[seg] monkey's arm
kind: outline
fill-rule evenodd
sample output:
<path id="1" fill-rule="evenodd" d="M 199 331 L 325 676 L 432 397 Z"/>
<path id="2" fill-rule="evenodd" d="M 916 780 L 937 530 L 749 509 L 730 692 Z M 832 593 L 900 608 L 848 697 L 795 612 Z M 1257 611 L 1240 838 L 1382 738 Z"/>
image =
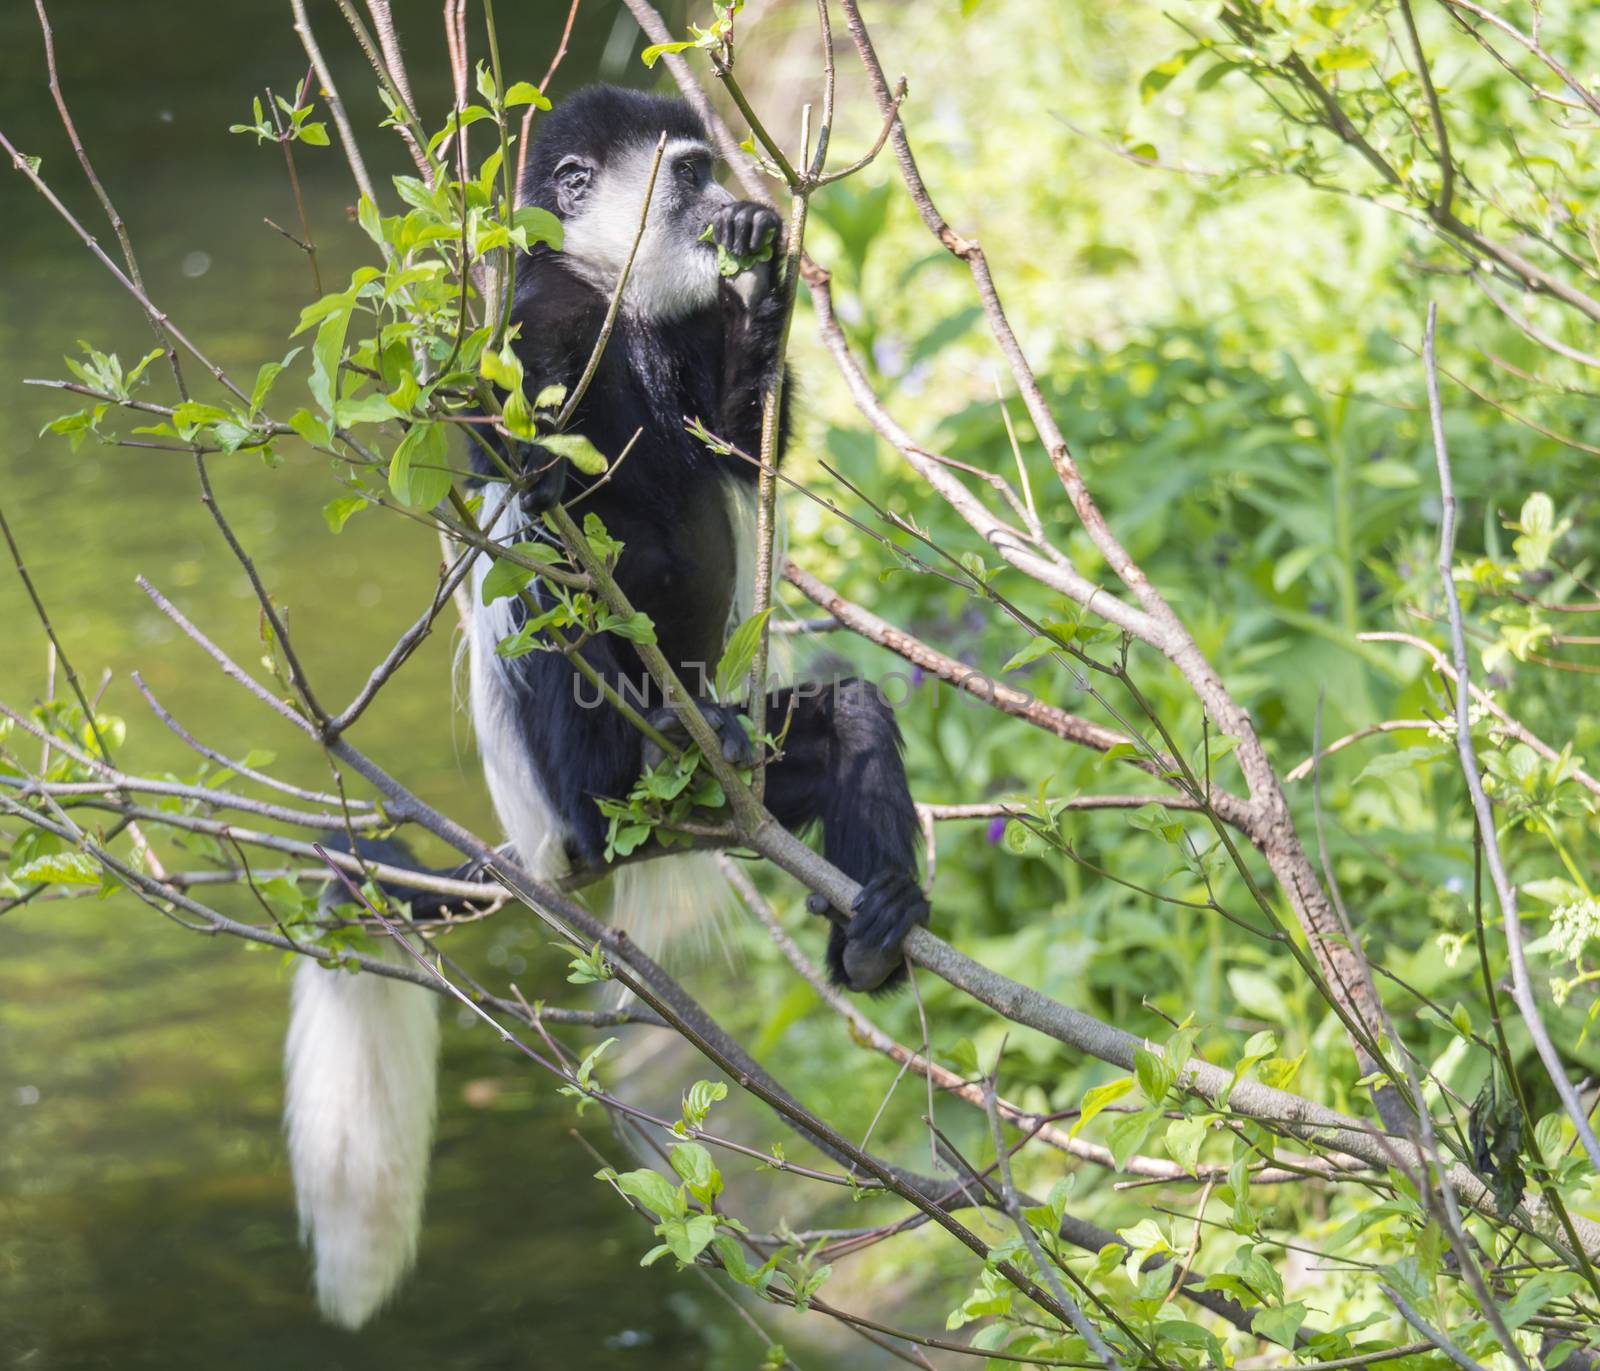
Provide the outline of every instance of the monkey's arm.
<path id="1" fill-rule="evenodd" d="M 774 257 L 722 282 L 720 305 L 723 322 L 723 353 L 722 404 L 717 433 L 753 457 L 759 454 L 762 404 L 777 376 L 784 307 L 783 295 L 777 284 L 776 262 L 781 253 L 783 223 L 775 212 L 754 202 L 736 202 L 718 213 L 711 221 L 713 240 L 732 254 L 747 258 L 770 239 Z M 788 428 L 788 407 L 786 395 L 780 420 L 778 455 L 781 459 Z"/>

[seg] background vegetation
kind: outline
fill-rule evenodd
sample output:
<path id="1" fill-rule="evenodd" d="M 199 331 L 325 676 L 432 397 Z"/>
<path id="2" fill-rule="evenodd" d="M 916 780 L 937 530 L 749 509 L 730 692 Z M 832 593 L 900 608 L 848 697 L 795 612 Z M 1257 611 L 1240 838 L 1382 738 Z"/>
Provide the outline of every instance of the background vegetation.
<path id="1" fill-rule="evenodd" d="M 1123 1365 L 1290 1361 L 1420 1363 L 1577 1364 L 1599 1307 L 1593 1271 L 1549 1213 L 1600 1221 L 1594 1169 L 1509 994 L 1510 964 L 1456 748 L 1451 681 L 1409 636 L 1450 654 L 1437 467 L 1419 348 L 1431 303 L 1459 523 L 1455 569 L 1475 681 L 1493 695 L 1471 718 L 1545 1025 L 1582 1108 L 1592 1107 L 1596 840 L 1593 537 L 1596 30 L 1584 6 L 1066 5 L 972 1 L 867 8 L 883 67 L 910 80 L 904 120 L 925 183 L 959 235 L 981 242 L 1011 323 L 1098 507 L 1254 723 L 1320 877 L 1338 888 L 1393 1025 L 1372 1022 L 1387 1081 L 1350 1050 L 1348 986 L 1324 995 L 1295 905 L 1247 842 L 1231 864 L 1206 818 L 1179 808 L 1070 809 L 1088 796 L 1161 793 L 1130 752 L 1085 749 L 974 703 L 848 633 L 791 641 L 913 679 L 900 717 L 919 801 L 990 808 L 936 824 L 935 932 L 992 970 L 1159 1044 L 1190 1024 L 1194 1058 L 1379 1126 L 1375 1084 L 1425 1100 L 1434 1139 L 1405 1108 L 1382 1122 L 1544 1214 L 1526 1227 L 1452 1210 L 1430 1164 L 1247 1184 L 1262 1159 L 1318 1171 L 1320 1149 L 1168 1083 L 1152 1057 L 1130 1075 L 921 973 L 918 993 L 860 1008 L 889 1036 L 932 1055 L 1055 1129 L 1015 1154 L 1016 1185 L 1171 1265 L 1141 1273 L 1125 1247 L 1059 1251 L 1075 1293 Z M 447 1038 L 446 1099 L 422 1265 L 398 1308 L 355 1343 L 311 1323 L 276 1134 L 277 954 L 185 934 L 119 891 L 97 902 L 36 863 L 68 851 L 14 815 L 2 901 L 7 1223 L 0 1237 L 0 1346 L 33 1364 L 317 1356 L 368 1362 L 759 1365 L 768 1348 L 696 1279 L 636 1263 L 655 1239 L 602 1185 L 549 1081 L 463 1021 Z M 16 226 L 1 357 L 11 382 L 2 507 L 67 652 L 91 691 L 105 667 L 108 742 L 127 771 L 196 780 L 196 758 L 149 716 L 130 669 L 201 739 L 303 785 L 328 786 L 319 752 L 219 678 L 130 582 L 143 572 L 241 662 L 263 657 L 257 602 L 197 500 L 189 457 L 34 430 L 76 404 L 20 386 L 86 339 L 130 368 L 151 346 L 145 322 L 19 174 L 5 199 Z M 900 554 L 799 493 L 784 497 L 789 558 L 848 598 L 964 663 L 1103 727 L 1166 735 L 1218 788 L 1244 792 L 1236 754 L 1182 670 L 1001 561 L 850 403 L 802 289 L 793 334 L 805 416 L 791 474 L 900 548 Z M 244 6 L 201 74 L 175 32 L 65 4 L 52 8 L 62 80 L 86 144 L 146 263 L 148 293 L 237 376 L 279 358 L 313 288 L 303 255 L 259 219 L 298 230 L 278 148 L 226 134 L 263 86 L 292 91 L 305 68 L 283 7 Z M 959 261 L 926 232 L 889 150 L 856 176 L 816 192 L 807 234 L 866 379 L 919 446 L 1007 480 L 1073 569 L 1110 590 L 1117 570 L 1074 513 Z M 349 473 L 291 439 L 210 459 L 213 480 L 326 700 L 348 699 L 433 590 L 437 544 L 412 521 L 364 507 L 335 536 L 319 512 Z M 744 914 L 709 952 L 669 960 L 689 990 L 817 1116 L 884 1159 L 948 1177 L 995 1160 L 986 1110 L 941 1092 L 933 1160 L 925 1085 L 864 1046 Z M 960 1215 L 992 1250 L 987 1265 L 927 1224 L 889 1240 L 844 1237 L 774 1283 L 791 1293 L 827 1262 L 819 1300 L 902 1330 L 1046 1361 L 1099 1364 L 1092 1347 L 1006 1279 L 1000 1261 L 1044 1280 L 1010 1218 L 993 1207 Z M 415 794 L 492 838 L 464 727 L 452 718 L 444 632 L 382 694 L 355 741 Z M 815 8 L 772 3 L 739 15 L 735 69 L 763 123 L 793 152 L 801 102 L 820 98 Z M 721 1152 L 725 1209 L 757 1231 L 891 1226 L 908 1206 L 781 1177 Z M 14 4 L 0 39 L 37 60 L 0 92 L 0 128 L 110 249 L 48 100 L 35 16 Z M 448 944 L 484 984 L 581 1007 L 542 925 L 511 909 Z M 95 751 L 58 669 L 50 708 L 43 633 L 19 582 L 0 584 L 0 699 Z M 327 291 L 374 257 L 334 140 L 294 148 Z M 627 1028 L 598 1071 L 608 1089 L 672 1118 L 690 1081 L 718 1073 L 653 1029 Z M 391 215 L 387 174 L 411 171 L 337 12 L 311 10 Z M 627 12 L 586 2 L 551 95 L 592 76 L 649 81 Z M 452 99 L 435 8 L 395 5 L 426 130 L 441 128 Z M 750 1305 L 799 1366 L 887 1357 L 837 1325 Z M 883 122 L 841 23 L 835 166 L 869 146 Z M 543 73 L 566 15 L 501 16 L 505 83 Z M 751 1099 L 715 1105 L 720 1132 L 834 1171 Z M 822 935 L 793 882 L 762 871 L 761 886 L 809 953 Z M 1167 1291 L 1177 1265 L 1239 1303 L 1234 1321 Z M 616 1167 L 641 1166 L 589 1111 L 584 1134 Z M 279 381 L 284 415 L 311 397 L 305 353 Z M 1128 672 L 1085 692 L 1075 651 Z M 40 757 L 18 724 L 4 741 L 15 775 Z M 891 1339 L 898 1352 L 943 1367 L 976 1359 Z M 137 398 L 175 402 L 158 358 Z M 214 896 L 231 918 L 260 920 L 244 890 Z M 188 839 L 169 867 L 232 858 Z M 368 440 L 387 456 L 401 432 L 391 419 Z M 1260 938 L 1223 915 L 1287 928 Z M 1357 733 L 1311 773 L 1304 759 Z M 561 1030 L 580 1058 L 597 1036 Z"/>

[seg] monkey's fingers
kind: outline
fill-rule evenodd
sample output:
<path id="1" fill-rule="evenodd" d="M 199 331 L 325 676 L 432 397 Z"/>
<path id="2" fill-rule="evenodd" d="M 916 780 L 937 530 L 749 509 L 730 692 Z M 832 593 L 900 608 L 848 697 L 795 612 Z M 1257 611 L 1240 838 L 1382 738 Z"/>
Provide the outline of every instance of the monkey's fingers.
<path id="1" fill-rule="evenodd" d="M 929 905 L 914 876 L 901 870 L 884 871 L 865 884 L 856 900 L 846 934 L 843 962 L 852 990 L 874 990 L 895 974 L 902 961 L 900 944 L 911 927 L 929 922 Z"/>
<path id="2" fill-rule="evenodd" d="M 778 215 L 768 207 L 751 202 L 736 202 L 717 211 L 710 223 L 712 241 L 737 258 L 752 258 L 770 244 L 774 244 L 782 222 Z"/>
<path id="3" fill-rule="evenodd" d="M 753 766 L 756 760 L 756 751 L 743 722 L 744 716 L 739 711 L 723 706 L 706 707 L 707 718 L 716 729 L 720 740 L 723 759 L 733 765 L 741 767 Z"/>
<path id="4" fill-rule="evenodd" d="M 755 761 L 754 747 L 743 725 L 741 713 L 730 707 L 708 701 L 698 701 L 700 710 L 717 734 L 723 759 L 734 765 L 744 767 L 752 766 Z M 692 739 L 672 706 L 660 706 L 648 712 L 645 719 L 654 729 L 675 746 L 682 748 L 689 746 Z M 653 740 L 646 739 L 643 758 L 645 768 L 649 769 L 659 764 L 666 754 Z"/>

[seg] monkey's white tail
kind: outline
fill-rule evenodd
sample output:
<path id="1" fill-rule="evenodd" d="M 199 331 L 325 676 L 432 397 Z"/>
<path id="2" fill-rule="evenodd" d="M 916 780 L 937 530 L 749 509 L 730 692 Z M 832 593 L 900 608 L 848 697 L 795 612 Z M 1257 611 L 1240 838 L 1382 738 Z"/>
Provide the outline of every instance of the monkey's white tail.
<path id="1" fill-rule="evenodd" d="M 414 985 L 372 973 L 348 973 L 305 958 L 296 971 L 286 1048 L 286 1129 L 303 1241 L 314 1249 L 316 1297 L 325 1316 L 348 1329 L 360 1327 L 384 1304 L 414 1260 L 420 1227 L 435 1110 L 438 1042 L 437 997 Z M 403 950 L 384 939 L 380 958 L 399 964 L 408 960 Z"/>
<path id="2" fill-rule="evenodd" d="M 731 956 L 726 940 L 734 915 L 734 895 L 712 852 L 691 851 L 621 866 L 612 872 L 602 908 L 606 921 L 621 927 L 651 958 L 659 960 L 666 948 L 688 946 L 703 955 L 717 948 Z"/>

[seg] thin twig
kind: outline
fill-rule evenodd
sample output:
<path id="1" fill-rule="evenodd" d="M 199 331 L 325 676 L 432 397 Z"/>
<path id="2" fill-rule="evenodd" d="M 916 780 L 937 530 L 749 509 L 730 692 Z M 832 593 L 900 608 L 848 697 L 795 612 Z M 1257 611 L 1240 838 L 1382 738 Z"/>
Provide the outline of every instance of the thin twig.
<path id="1" fill-rule="evenodd" d="M 1447 1356 L 1464 1371 L 1486 1371 L 1481 1365 L 1465 1353 L 1441 1331 L 1432 1327 L 1411 1304 L 1388 1283 L 1380 1282 L 1380 1288 L 1406 1322 L 1414 1329 L 1423 1335 L 1432 1346 Z"/>
<path id="2" fill-rule="evenodd" d="M 344 153 L 359 193 L 376 204 L 377 200 L 358 143 L 329 68 L 312 31 L 303 0 L 290 0 L 295 19 L 294 28 L 317 74 L 321 93 L 327 104 L 339 135 Z"/>
<path id="3" fill-rule="evenodd" d="M 1600 1143 L 1588 1121 L 1588 1114 L 1570 1081 L 1541 1017 L 1528 973 L 1515 891 L 1508 879 L 1501 855 L 1493 809 L 1482 784 L 1471 731 L 1469 689 L 1456 690 L 1456 745 L 1484 846 L 1484 852 L 1500 908 L 1512 974 L 1512 994 L 1540 1058 L 1587 1153 L 1592 1167 L 1600 1172 Z M 1435 355 L 1436 306 L 1429 304 L 1424 350 L 1429 408 L 1442 503 L 1438 569 L 1449 614 L 1456 681 L 1470 688 L 1469 666 L 1459 598 L 1454 583 L 1455 496 L 1439 394 Z"/>
<path id="4" fill-rule="evenodd" d="M 560 433 L 571 420 L 596 374 L 616 321 L 639 246 L 646 229 L 658 173 L 668 136 L 664 130 L 658 139 L 652 159 L 633 239 L 614 288 L 598 335 L 580 377 L 567 397 L 553 426 Z"/>

